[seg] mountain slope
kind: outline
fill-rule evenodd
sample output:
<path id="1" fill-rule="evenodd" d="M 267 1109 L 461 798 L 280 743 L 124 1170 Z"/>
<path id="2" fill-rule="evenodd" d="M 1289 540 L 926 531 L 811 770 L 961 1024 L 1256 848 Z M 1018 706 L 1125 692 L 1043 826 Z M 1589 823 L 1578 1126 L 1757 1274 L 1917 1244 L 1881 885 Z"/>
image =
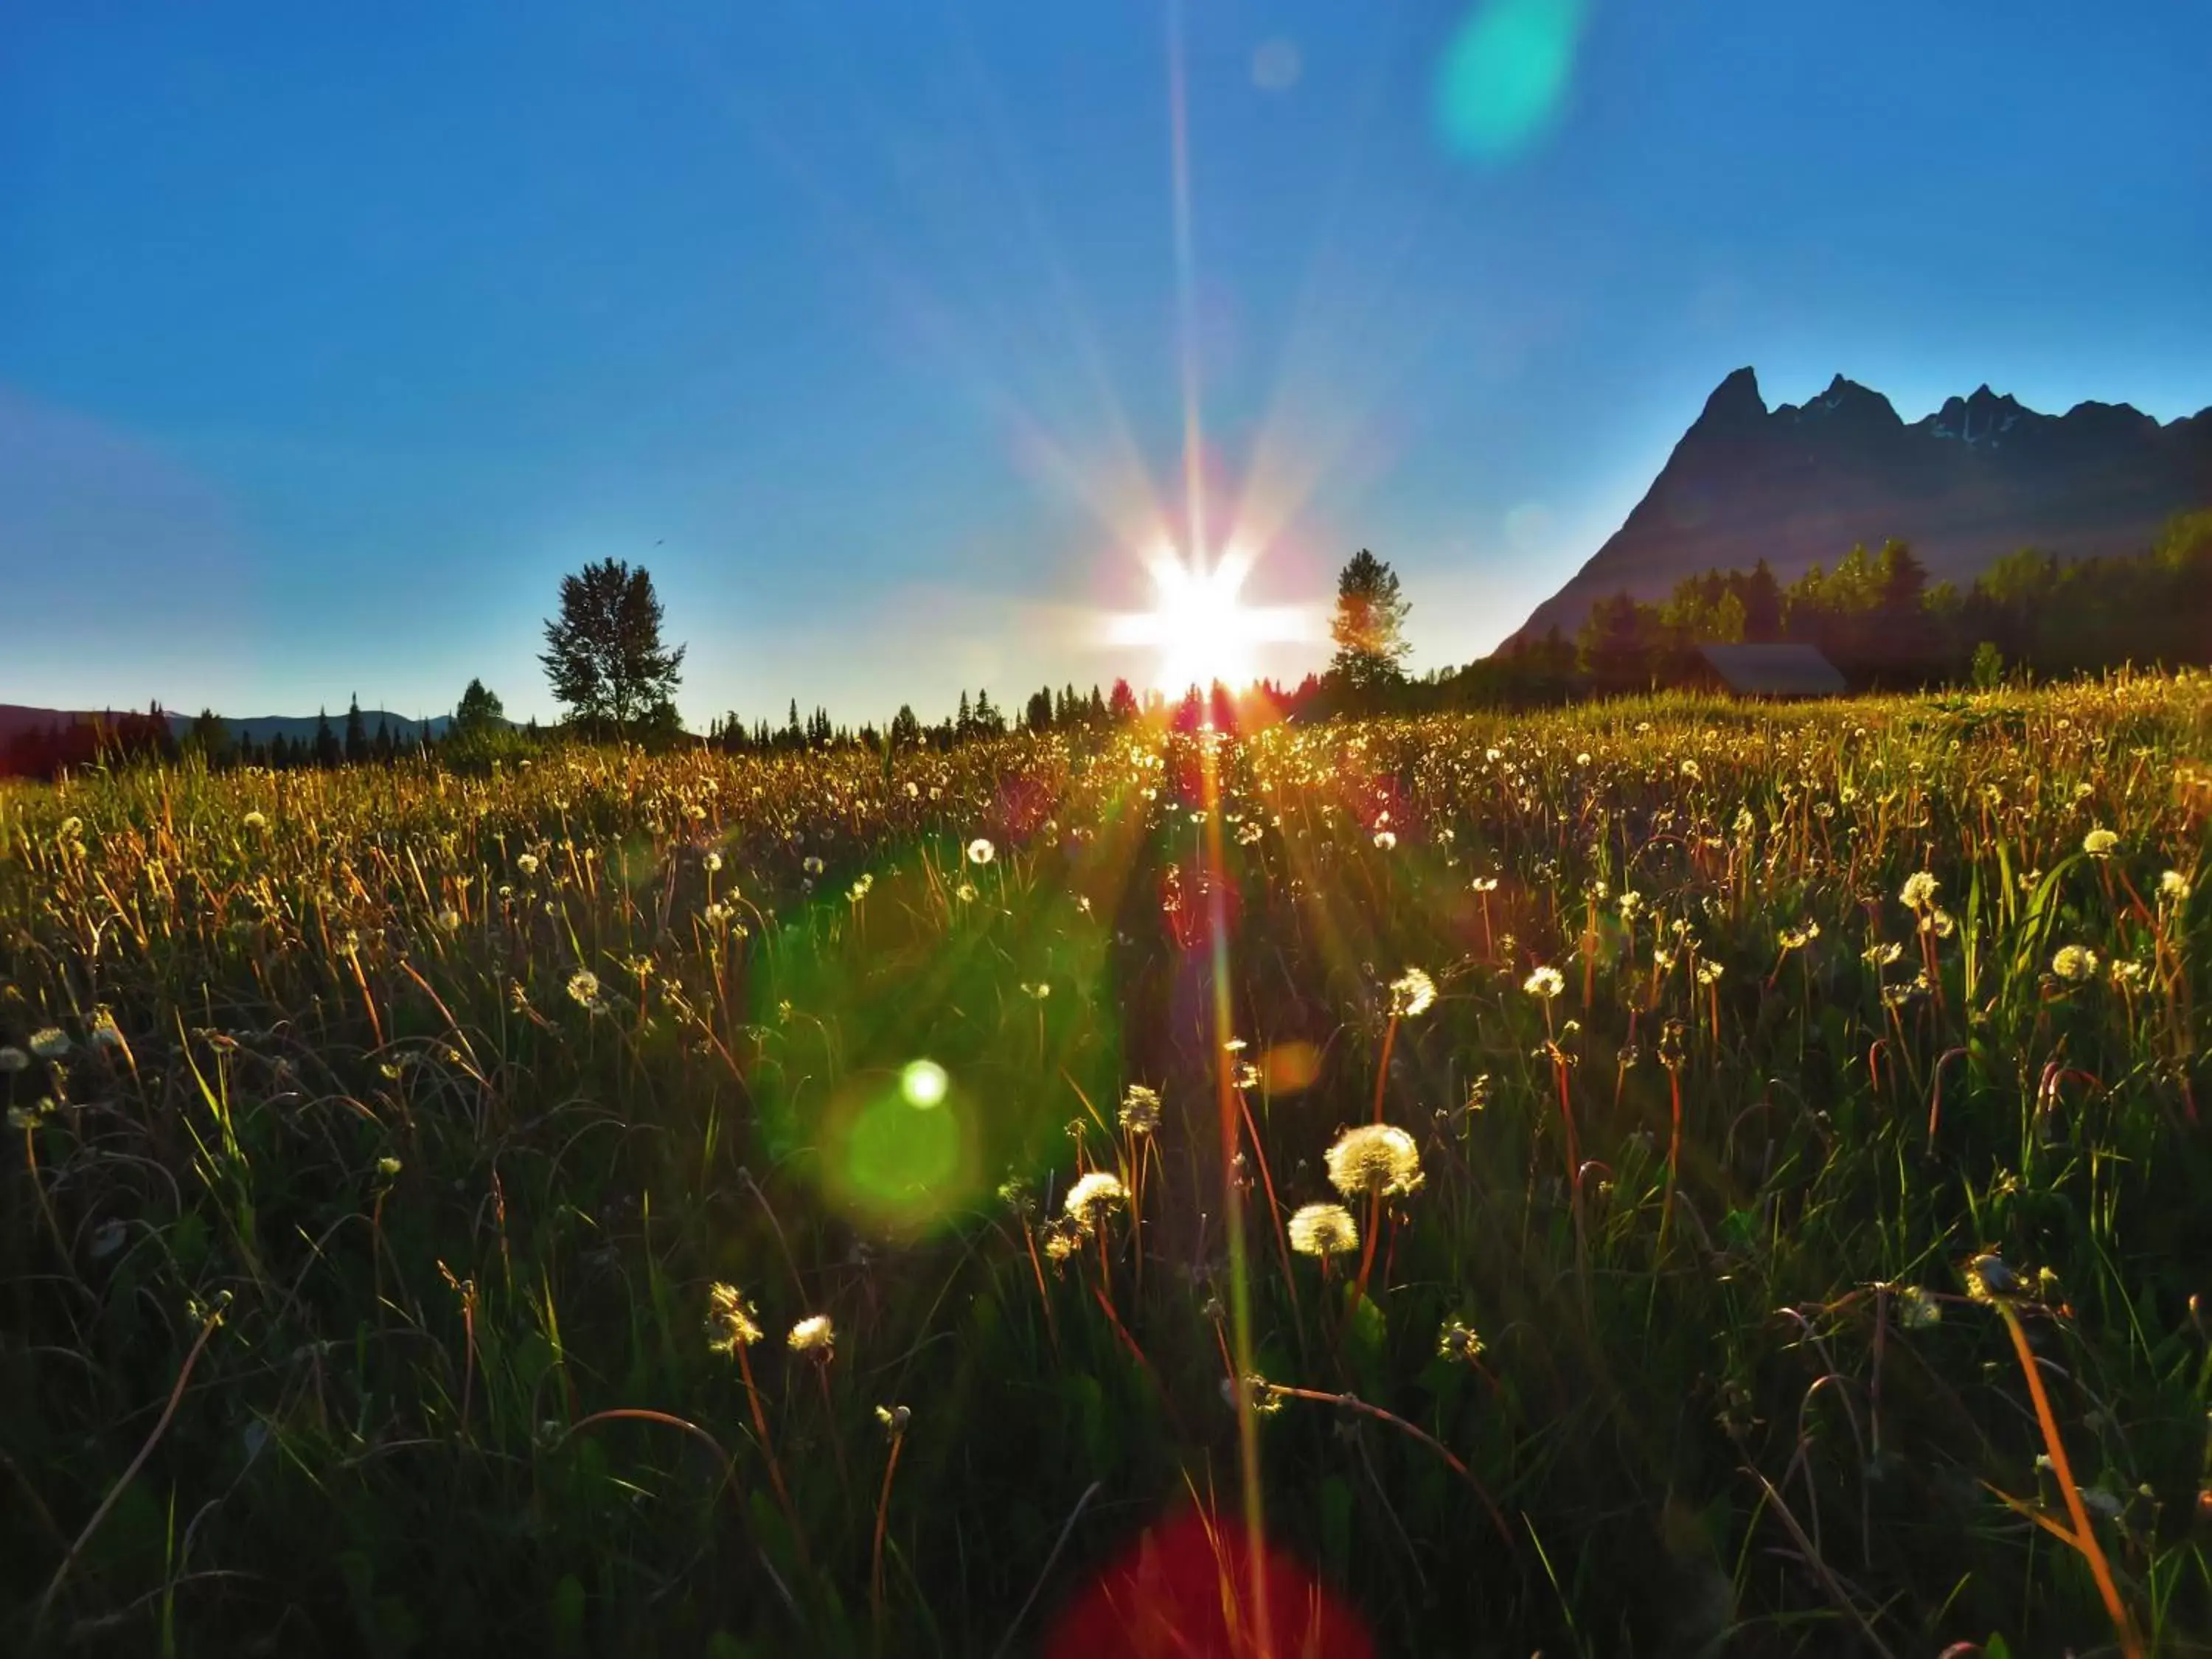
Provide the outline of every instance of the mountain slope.
<path id="1" fill-rule="evenodd" d="M 1644 600 L 1664 598 L 1680 579 L 1716 568 L 1748 569 L 1762 556 L 1785 582 L 1816 562 L 1831 565 L 1856 543 L 1875 547 L 1893 536 L 1911 544 L 1935 579 L 1966 582 L 2001 556 L 2028 545 L 2066 556 L 2141 552 L 2173 514 L 2212 504 L 2212 408 L 2164 425 L 2128 405 L 2084 402 L 2059 417 L 2037 412 L 1984 386 L 1912 424 L 1903 422 L 1885 396 L 1838 375 L 1825 392 L 1804 404 L 1768 410 L 1748 367 L 1724 379 L 1622 527 L 1519 631 L 1534 638 L 1555 624 L 1571 638 L 1595 601 L 1624 590 Z"/>
<path id="2" fill-rule="evenodd" d="M 71 711 L 0 703 L 0 745 L 25 732 L 40 732 L 138 711 Z M 318 717 L 262 716 L 225 720 L 231 736 L 247 738 L 258 744 L 279 734 L 294 742 L 313 740 Z M 412 741 L 419 725 L 426 727 L 433 738 L 442 736 L 452 717 L 442 714 L 421 722 L 382 710 L 363 710 L 365 729 L 373 738 L 380 720 L 387 721 L 394 740 Z M 180 736 L 191 726 L 192 716 L 166 710 L 171 730 Z M 329 715 L 332 731 L 343 738 L 345 726 L 344 710 Z"/>

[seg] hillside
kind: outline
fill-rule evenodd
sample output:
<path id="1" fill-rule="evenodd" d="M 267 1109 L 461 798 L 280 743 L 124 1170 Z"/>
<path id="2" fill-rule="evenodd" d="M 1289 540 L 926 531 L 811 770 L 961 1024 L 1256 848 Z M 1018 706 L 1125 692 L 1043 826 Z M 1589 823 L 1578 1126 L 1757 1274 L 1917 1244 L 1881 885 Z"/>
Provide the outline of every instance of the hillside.
<path id="1" fill-rule="evenodd" d="M 0 746 L 22 733 L 70 726 L 137 711 L 65 710 L 0 703 Z M 224 719 L 230 734 L 262 744 L 280 735 L 290 742 L 312 741 L 317 726 L 318 716 L 268 716 Z M 433 739 L 442 736 L 452 718 L 443 714 L 421 720 L 377 709 L 362 710 L 365 728 L 373 737 L 380 721 L 386 723 L 395 740 L 412 740 L 419 729 L 426 729 Z M 173 731 L 180 736 L 192 723 L 193 716 L 169 711 L 167 717 Z M 343 736 L 346 714 L 341 709 L 328 715 L 333 731 Z"/>
<path id="2" fill-rule="evenodd" d="M 1662 598 L 1681 579 L 1714 568 L 1750 569 L 1762 556 L 1785 582 L 1816 562 L 1830 565 L 1853 545 L 1897 538 L 1910 544 L 1935 580 L 1966 582 L 2002 556 L 2028 545 L 2067 557 L 2142 551 L 2173 514 L 2212 504 L 2212 409 L 2164 424 L 2128 405 L 2085 402 L 2055 417 L 1983 387 L 1907 424 L 1883 394 L 1838 375 L 1825 392 L 1802 404 L 1767 409 L 1750 367 L 1723 380 L 1621 528 L 1519 631 L 1533 638 L 1555 624 L 1571 638 L 1596 600 L 1623 591 L 1644 600 Z"/>

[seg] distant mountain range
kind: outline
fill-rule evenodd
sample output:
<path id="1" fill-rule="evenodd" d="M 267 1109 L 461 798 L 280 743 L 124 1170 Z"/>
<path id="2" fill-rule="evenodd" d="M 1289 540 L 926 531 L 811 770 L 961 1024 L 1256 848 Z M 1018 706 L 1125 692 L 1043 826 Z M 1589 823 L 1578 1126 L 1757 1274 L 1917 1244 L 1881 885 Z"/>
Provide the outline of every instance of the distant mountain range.
<path id="1" fill-rule="evenodd" d="M 1714 568 L 1749 570 L 1762 556 L 1785 583 L 1816 562 L 1830 567 L 1852 547 L 1895 538 L 1911 544 L 1934 579 L 1966 584 L 2002 556 L 2027 546 L 2067 557 L 2144 551 L 2174 514 L 2212 506 L 2212 409 L 2164 424 L 2128 405 L 2083 401 L 2060 417 L 2042 414 L 1983 386 L 1918 422 L 1905 424 L 1884 395 L 1838 375 L 1820 397 L 1768 410 L 1750 367 L 1723 380 L 1626 521 L 1559 592 L 1535 610 L 1520 635 L 1538 637 L 1555 624 L 1571 640 L 1595 602 L 1623 591 L 1646 601 L 1665 598 L 1680 580 Z"/>
<path id="2" fill-rule="evenodd" d="M 5 744 L 21 732 L 79 723 L 143 710 L 68 711 L 0 703 L 0 744 Z M 224 720 L 230 735 L 263 744 L 279 734 L 290 742 L 312 741 L 319 721 L 316 716 L 261 716 Z M 381 710 L 364 709 L 362 714 L 367 733 L 373 738 L 380 721 L 386 723 L 395 741 L 414 741 L 418 729 L 426 729 L 433 739 L 441 737 L 451 722 L 451 714 L 442 714 L 421 721 Z M 165 710 L 170 726 L 179 737 L 192 724 L 193 716 Z M 332 731 L 343 739 L 347 714 L 342 709 L 328 715 Z"/>

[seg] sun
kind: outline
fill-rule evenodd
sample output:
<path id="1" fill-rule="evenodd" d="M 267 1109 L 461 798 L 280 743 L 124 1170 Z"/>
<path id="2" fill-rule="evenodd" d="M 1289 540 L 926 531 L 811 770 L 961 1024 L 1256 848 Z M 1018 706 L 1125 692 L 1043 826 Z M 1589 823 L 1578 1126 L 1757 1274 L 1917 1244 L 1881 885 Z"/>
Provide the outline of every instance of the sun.
<path id="1" fill-rule="evenodd" d="M 1156 590 L 1153 610 L 1115 617 L 1110 635 L 1115 643 L 1152 646 L 1160 653 L 1154 684 L 1170 694 L 1216 684 L 1239 689 L 1258 677 L 1258 647 L 1267 642 L 1305 638 L 1310 630 L 1305 614 L 1293 607 L 1248 606 L 1241 594 L 1254 562 L 1249 553 L 1232 545 L 1210 563 L 1163 547 L 1146 562 Z"/>

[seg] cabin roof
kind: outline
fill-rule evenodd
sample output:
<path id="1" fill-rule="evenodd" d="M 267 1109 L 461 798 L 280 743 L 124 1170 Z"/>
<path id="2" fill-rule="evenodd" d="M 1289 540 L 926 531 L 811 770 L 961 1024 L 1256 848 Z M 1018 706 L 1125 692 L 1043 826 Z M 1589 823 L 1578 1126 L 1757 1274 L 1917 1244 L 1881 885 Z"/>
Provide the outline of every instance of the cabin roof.
<path id="1" fill-rule="evenodd" d="M 1698 647 L 1699 654 L 1730 691 L 1739 695 L 1776 696 L 1824 696 L 1842 695 L 1847 689 L 1843 675 L 1815 647 L 1799 643 L 1708 644 Z"/>

